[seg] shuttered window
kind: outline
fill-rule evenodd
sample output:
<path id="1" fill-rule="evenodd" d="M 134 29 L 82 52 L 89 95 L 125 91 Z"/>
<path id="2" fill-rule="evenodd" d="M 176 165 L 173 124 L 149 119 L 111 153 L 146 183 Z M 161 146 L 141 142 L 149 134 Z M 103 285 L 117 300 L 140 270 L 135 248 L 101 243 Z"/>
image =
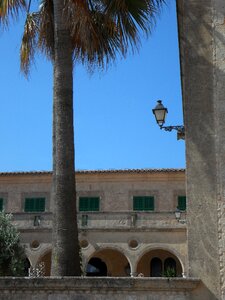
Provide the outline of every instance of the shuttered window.
<path id="1" fill-rule="evenodd" d="M 0 198 L 0 211 L 3 211 L 3 198 Z"/>
<path id="2" fill-rule="evenodd" d="M 45 198 L 26 198 L 25 200 L 25 204 L 24 211 L 27 212 L 44 212 L 45 210 Z"/>
<path id="3" fill-rule="evenodd" d="M 152 196 L 134 196 L 133 199 L 133 210 L 138 211 L 145 211 L 154 210 L 154 197 Z"/>
<path id="4" fill-rule="evenodd" d="M 183 211 L 186 210 L 186 196 L 178 196 L 178 209 Z"/>
<path id="5" fill-rule="evenodd" d="M 99 205 L 100 201 L 99 197 L 80 197 L 79 200 L 79 211 L 99 211 Z"/>

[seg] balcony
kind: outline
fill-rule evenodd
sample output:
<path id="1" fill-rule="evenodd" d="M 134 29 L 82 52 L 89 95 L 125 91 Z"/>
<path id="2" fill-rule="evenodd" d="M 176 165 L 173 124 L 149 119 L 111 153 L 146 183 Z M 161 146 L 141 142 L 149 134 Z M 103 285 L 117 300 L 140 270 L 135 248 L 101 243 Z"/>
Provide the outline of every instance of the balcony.
<path id="1" fill-rule="evenodd" d="M 135 212 L 128 211 L 124 212 L 78 212 L 78 226 L 80 230 L 113 230 L 117 231 L 128 230 L 164 230 L 181 230 L 186 228 L 186 212 L 182 212 L 180 220 L 176 220 L 174 212 Z M 14 213 L 12 218 L 13 223 L 20 231 L 33 230 L 51 230 L 52 226 L 52 213 L 48 212 L 42 213 Z"/>
<path id="2" fill-rule="evenodd" d="M 13 216 L 12 221 L 13 225 L 17 227 L 17 229 L 21 231 L 28 230 L 51 230 L 52 228 L 52 213 L 48 212 L 42 212 L 30 213 L 22 212 L 20 213 L 13 213 Z"/>
<path id="3" fill-rule="evenodd" d="M 130 230 L 134 229 L 137 230 L 154 229 L 159 230 L 184 229 L 186 228 L 186 213 L 182 211 L 180 220 L 176 220 L 174 212 L 86 212 L 88 213 L 83 212 L 78 214 L 78 225 L 80 229 L 95 230 L 108 230 L 124 230 L 128 229 Z"/>

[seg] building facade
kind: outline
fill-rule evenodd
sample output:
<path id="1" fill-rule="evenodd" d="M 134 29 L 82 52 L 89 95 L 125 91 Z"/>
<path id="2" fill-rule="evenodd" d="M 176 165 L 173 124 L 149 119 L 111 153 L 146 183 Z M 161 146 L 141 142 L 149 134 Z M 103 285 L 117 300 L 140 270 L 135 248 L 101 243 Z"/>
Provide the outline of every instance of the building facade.
<path id="1" fill-rule="evenodd" d="M 145 169 L 143 170 L 117 170 L 95 171 L 78 171 L 76 175 L 78 221 L 80 246 L 81 246 L 84 272 L 88 276 L 148 276 L 152 277 L 167 276 L 186 276 L 187 272 L 186 200 L 185 187 L 185 173 L 183 169 Z M 52 215 L 54 205 L 51 201 L 51 172 L 19 172 L 17 173 L 0 173 L 0 209 L 13 214 L 13 223 L 19 230 L 21 234 L 21 242 L 25 245 L 26 253 L 30 266 L 37 269 L 43 261 L 45 276 L 50 275 Z"/>

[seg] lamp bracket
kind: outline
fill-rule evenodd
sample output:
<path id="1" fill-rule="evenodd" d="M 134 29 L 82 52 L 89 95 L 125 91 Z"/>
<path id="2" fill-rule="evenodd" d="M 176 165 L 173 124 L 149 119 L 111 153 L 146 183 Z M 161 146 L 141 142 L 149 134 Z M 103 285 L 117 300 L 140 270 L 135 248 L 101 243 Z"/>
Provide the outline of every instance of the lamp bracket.
<path id="1" fill-rule="evenodd" d="M 185 129 L 183 125 L 171 126 L 166 126 L 160 125 L 160 129 L 165 129 L 163 130 L 171 132 L 172 130 L 176 130 L 177 132 L 177 139 L 180 140 L 180 139 L 185 140 Z"/>
<path id="2" fill-rule="evenodd" d="M 184 133 L 184 126 L 183 125 L 171 126 L 162 126 L 161 124 L 160 129 L 164 129 L 165 131 L 169 131 L 169 132 L 173 130 L 176 130 L 181 133 Z"/>

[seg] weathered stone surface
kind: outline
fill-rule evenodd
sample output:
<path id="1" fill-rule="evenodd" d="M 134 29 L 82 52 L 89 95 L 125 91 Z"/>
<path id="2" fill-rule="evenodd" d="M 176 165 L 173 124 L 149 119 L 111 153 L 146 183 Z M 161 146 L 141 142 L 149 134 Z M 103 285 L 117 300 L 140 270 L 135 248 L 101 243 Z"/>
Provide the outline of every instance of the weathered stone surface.
<path id="1" fill-rule="evenodd" d="M 225 158 L 225 103 L 224 99 L 225 91 L 225 28 L 224 24 L 225 12 L 224 0 L 177 0 L 178 6 L 182 75 L 183 97 L 186 136 L 186 160 L 187 164 L 186 173 L 186 181 L 188 205 L 188 241 L 189 275 L 199 277 L 212 293 L 212 299 L 222 299 L 224 287 L 224 243 L 225 235 L 223 223 L 224 223 Z"/>
<path id="2" fill-rule="evenodd" d="M 25 278 L 0 278 L 0 300 L 16 300 L 20 299 L 27 300 L 98 300 L 108 299 L 113 300 L 165 300 L 187 300 L 194 299 L 192 296 L 193 291 L 197 290 L 200 283 L 198 279 L 186 279 L 178 278 L 172 279 L 140 278 L 108 278 L 104 277 L 98 278 L 79 278 L 66 277 L 62 278 L 39 278 L 33 279 Z"/>

